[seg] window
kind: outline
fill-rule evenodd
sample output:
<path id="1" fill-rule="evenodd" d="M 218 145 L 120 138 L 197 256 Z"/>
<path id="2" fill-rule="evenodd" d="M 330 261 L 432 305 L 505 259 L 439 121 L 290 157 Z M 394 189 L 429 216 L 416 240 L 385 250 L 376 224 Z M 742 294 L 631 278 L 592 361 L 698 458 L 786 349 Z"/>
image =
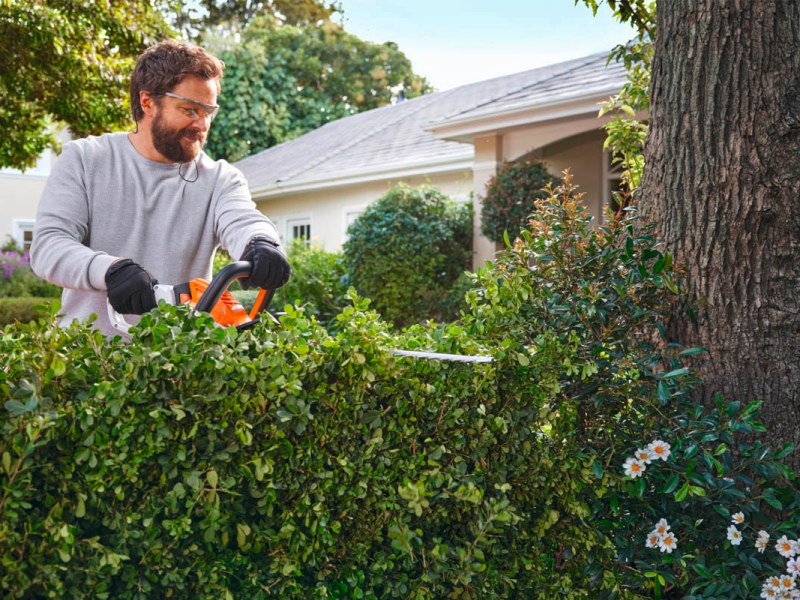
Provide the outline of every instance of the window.
<path id="1" fill-rule="evenodd" d="M 297 240 L 303 240 L 306 246 L 310 246 L 311 236 L 311 217 L 304 217 L 302 218 L 295 218 L 287 219 L 287 237 L 290 242 Z"/>
<path id="2" fill-rule="evenodd" d="M 29 250 L 33 239 L 33 233 L 35 221 L 30 219 L 14 219 L 12 226 L 12 236 L 19 246 L 25 250 Z"/>

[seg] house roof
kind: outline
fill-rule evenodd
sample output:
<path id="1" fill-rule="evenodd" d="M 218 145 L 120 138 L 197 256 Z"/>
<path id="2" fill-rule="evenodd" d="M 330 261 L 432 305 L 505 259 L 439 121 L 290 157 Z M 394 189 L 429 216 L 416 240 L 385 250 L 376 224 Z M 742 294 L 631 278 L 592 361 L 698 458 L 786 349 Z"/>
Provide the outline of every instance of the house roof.
<path id="1" fill-rule="evenodd" d="M 490 117 L 538 107 L 549 106 L 591 97 L 593 102 L 600 96 L 616 93 L 625 81 L 625 72 L 621 65 L 611 63 L 606 68 L 607 52 L 548 66 L 465 85 L 445 91 L 433 93 L 333 121 L 300 137 L 263 151 L 236 163 L 246 176 L 254 196 L 267 196 L 279 192 L 403 175 L 470 168 L 475 149 L 466 138 L 447 135 L 447 127 L 480 122 Z"/>

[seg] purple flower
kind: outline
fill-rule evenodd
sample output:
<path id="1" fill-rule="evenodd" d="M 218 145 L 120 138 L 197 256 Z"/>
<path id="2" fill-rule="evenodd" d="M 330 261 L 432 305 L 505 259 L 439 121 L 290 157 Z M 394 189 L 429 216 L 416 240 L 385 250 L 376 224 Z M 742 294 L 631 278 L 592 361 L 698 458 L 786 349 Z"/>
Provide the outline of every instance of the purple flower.
<path id="1" fill-rule="evenodd" d="M 21 268 L 28 266 L 30 261 L 29 253 L 26 250 L 23 254 L 13 251 L 6 251 L 1 253 L 0 254 L 0 271 L 6 280 L 10 279 L 15 271 Z"/>

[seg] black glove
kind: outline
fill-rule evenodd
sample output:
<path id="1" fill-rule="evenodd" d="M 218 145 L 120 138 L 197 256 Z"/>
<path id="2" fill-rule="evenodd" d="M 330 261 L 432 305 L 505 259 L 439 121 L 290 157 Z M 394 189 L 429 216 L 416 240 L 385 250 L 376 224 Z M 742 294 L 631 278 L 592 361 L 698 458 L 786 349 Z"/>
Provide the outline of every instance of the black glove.
<path id="1" fill-rule="evenodd" d="M 156 302 L 153 288 L 158 282 L 141 266 L 129 259 L 124 259 L 112 264 L 106 273 L 105 278 L 108 298 L 111 305 L 119 314 L 142 314 L 156 307 Z"/>
<path id="2" fill-rule="evenodd" d="M 240 280 L 242 288 L 258 287 L 270 290 L 280 287 L 287 283 L 291 274 L 291 268 L 285 256 L 278 248 L 276 243 L 264 237 L 254 237 L 248 244 L 240 260 L 253 262 L 253 268 L 250 276 Z"/>

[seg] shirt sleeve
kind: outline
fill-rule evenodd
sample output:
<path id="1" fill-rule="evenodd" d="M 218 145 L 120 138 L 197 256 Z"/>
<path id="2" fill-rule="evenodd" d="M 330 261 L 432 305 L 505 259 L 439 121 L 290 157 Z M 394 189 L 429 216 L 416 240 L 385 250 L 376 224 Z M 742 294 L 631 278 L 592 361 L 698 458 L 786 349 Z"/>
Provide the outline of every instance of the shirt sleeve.
<path id="1" fill-rule="evenodd" d="M 84 291 L 105 290 L 105 274 L 108 268 L 117 258 L 91 249 L 87 245 L 90 229 L 90 204 L 84 179 L 84 162 L 81 149 L 77 143 L 68 143 L 54 165 L 45 185 L 38 207 L 30 255 L 32 269 L 40 277 L 61 287 Z"/>
<path id="2" fill-rule="evenodd" d="M 232 172 L 221 187 L 219 200 L 216 205 L 216 225 L 218 238 L 223 248 L 235 259 L 243 254 L 248 242 L 254 237 L 258 236 L 265 237 L 276 243 L 279 249 L 284 252 L 277 229 L 273 223 L 262 213 L 257 208 L 251 197 L 245 177 L 239 170 L 227 165 Z"/>

